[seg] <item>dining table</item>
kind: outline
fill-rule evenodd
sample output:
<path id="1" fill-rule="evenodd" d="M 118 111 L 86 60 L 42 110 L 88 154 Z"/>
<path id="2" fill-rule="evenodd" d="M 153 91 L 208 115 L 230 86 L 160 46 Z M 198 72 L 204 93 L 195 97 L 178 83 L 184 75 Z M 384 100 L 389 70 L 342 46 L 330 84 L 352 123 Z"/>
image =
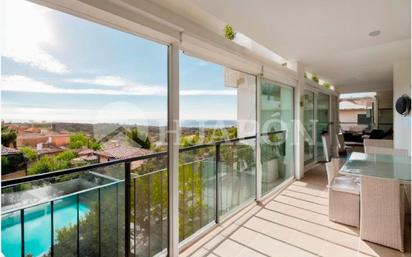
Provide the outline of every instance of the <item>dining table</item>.
<path id="1" fill-rule="evenodd" d="M 411 157 L 409 156 L 388 155 L 380 154 L 373 154 L 357 152 L 352 152 L 349 157 L 341 168 L 339 172 L 344 175 L 357 176 L 370 176 L 398 180 L 403 184 L 410 184 L 411 178 Z"/>
<path id="2" fill-rule="evenodd" d="M 351 176 L 360 177 L 360 239 L 404 251 L 404 236 L 405 220 L 404 216 L 405 208 L 404 196 L 406 196 L 410 207 L 411 167 L 411 156 L 406 156 L 379 154 L 375 154 L 356 152 L 352 152 L 339 171 L 341 174 Z M 405 194 L 396 194 L 396 183 L 393 181 L 399 182 L 400 190 L 406 192 Z M 378 183 L 372 186 L 371 183 Z"/>

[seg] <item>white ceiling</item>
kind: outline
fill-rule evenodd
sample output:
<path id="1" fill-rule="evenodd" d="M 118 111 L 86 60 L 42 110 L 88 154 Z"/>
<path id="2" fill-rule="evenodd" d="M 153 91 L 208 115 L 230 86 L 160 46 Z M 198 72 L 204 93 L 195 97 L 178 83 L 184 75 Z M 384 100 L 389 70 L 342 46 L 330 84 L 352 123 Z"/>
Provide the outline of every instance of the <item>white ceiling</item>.
<path id="1" fill-rule="evenodd" d="M 224 27 L 220 24 L 230 23 L 234 28 L 287 59 L 300 61 L 307 67 L 307 71 L 316 74 L 344 91 L 344 87 L 348 88 L 376 89 L 392 86 L 392 65 L 401 60 L 410 58 L 411 16 L 411 7 L 410 0 L 301 0 L 164 0 L 152 0 L 199 23 L 209 26 L 213 31 Z M 367 34 L 374 30 L 381 30 L 381 34 L 376 37 L 371 37 Z"/>

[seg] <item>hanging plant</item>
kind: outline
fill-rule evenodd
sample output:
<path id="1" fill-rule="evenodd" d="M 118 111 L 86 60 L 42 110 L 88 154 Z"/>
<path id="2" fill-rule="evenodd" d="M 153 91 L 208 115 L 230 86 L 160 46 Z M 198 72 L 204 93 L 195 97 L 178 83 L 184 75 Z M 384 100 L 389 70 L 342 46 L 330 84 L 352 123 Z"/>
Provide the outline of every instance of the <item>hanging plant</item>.
<path id="1" fill-rule="evenodd" d="M 323 83 L 323 87 L 327 88 L 328 89 L 332 88 L 331 87 L 331 86 L 328 82 L 324 82 L 326 83 Z"/>
<path id="2" fill-rule="evenodd" d="M 318 79 L 317 75 L 313 74 L 312 76 L 312 80 L 317 83 L 319 83 L 319 77 Z"/>
<path id="3" fill-rule="evenodd" d="M 236 32 L 234 31 L 232 26 L 228 24 L 224 27 L 224 34 L 227 39 L 232 40 L 236 37 Z"/>

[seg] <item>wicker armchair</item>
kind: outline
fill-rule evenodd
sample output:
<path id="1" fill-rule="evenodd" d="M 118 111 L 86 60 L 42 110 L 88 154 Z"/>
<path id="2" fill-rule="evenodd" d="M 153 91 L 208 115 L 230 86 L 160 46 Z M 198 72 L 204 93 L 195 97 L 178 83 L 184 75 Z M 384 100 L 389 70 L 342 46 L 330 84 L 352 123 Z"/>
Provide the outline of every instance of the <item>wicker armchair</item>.
<path id="1" fill-rule="evenodd" d="M 365 147 L 365 153 L 370 154 L 376 154 L 393 155 L 404 156 L 408 156 L 408 150 L 400 149 L 388 148 L 382 147 L 368 146 L 370 147 Z"/>
<path id="2" fill-rule="evenodd" d="M 360 231 L 361 240 L 365 240 L 400 250 L 402 253 L 404 250 L 404 223 L 405 217 L 404 202 L 404 193 L 399 181 L 395 180 L 380 178 L 365 176 L 361 177 L 361 208 Z"/>
<path id="3" fill-rule="evenodd" d="M 360 206 L 359 185 L 353 177 L 347 176 L 339 176 L 339 172 L 340 160 L 334 157 L 329 163 L 326 163 L 326 167 L 328 179 L 329 207 L 329 219 L 333 221 L 357 227 L 359 227 Z"/>

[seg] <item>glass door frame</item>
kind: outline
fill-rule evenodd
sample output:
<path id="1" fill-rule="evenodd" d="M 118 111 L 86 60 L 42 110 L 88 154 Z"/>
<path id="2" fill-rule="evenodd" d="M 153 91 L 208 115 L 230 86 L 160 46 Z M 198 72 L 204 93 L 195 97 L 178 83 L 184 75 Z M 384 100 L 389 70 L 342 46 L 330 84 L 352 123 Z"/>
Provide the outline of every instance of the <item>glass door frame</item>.
<path id="1" fill-rule="evenodd" d="M 295 96 L 296 92 L 295 87 L 272 79 L 267 78 L 261 75 L 258 76 L 257 90 L 256 94 L 257 98 L 256 104 L 257 104 L 256 112 L 257 111 L 256 121 L 257 131 L 257 150 L 258 158 L 256 159 L 257 167 L 256 186 L 257 190 L 256 195 L 256 200 L 260 200 L 265 197 L 270 195 L 275 192 L 280 188 L 286 183 L 287 183 L 292 179 L 296 178 L 296 172 L 295 157 L 296 145 L 294 144 L 295 140 L 295 128 L 294 124 L 295 120 Z M 279 87 L 282 88 L 292 89 L 292 103 L 291 101 L 292 109 L 291 108 L 292 118 L 291 135 L 292 153 L 291 160 L 293 164 L 292 172 L 292 176 L 290 178 L 286 178 L 283 182 L 263 194 L 262 189 L 262 174 L 261 151 L 260 145 L 261 137 L 261 99 L 262 81 L 266 81 Z"/>
<path id="2" fill-rule="evenodd" d="M 333 118 L 332 120 L 333 115 L 331 115 L 332 110 L 331 107 L 332 102 L 331 101 L 331 97 L 334 95 L 330 92 L 326 92 L 322 89 L 318 89 L 305 85 L 304 90 L 304 92 L 309 92 L 313 93 L 313 98 L 314 104 L 313 114 L 314 122 L 312 132 L 312 138 L 314 143 L 313 148 L 313 158 L 311 162 L 304 163 L 304 165 L 305 169 L 319 162 L 324 160 L 323 156 L 320 158 L 318 154 L 318 137 L 317 133 L 318 129 L 318 100 L 319 94 L 327 95 L 328 97 L 328 113 L 327 117 L 328 121 L 327 120 L 328 126 L 328 131 L 332 143 L 332 138 L 330 133 L 334 123 Z"/>

